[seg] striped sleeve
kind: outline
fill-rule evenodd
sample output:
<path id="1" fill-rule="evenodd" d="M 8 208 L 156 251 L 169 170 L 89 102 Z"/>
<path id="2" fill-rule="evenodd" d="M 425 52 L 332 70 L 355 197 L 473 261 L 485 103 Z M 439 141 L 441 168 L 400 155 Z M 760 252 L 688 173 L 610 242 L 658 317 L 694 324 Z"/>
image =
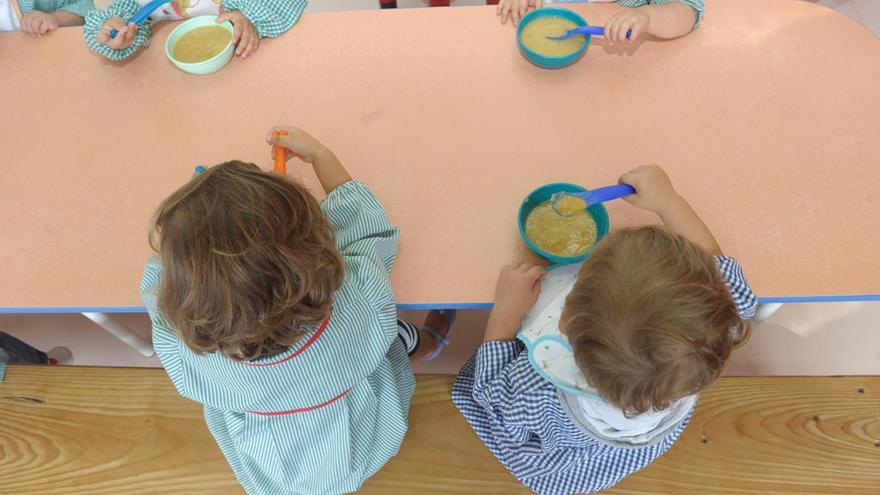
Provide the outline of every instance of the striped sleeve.
<path id="1" fill-rule="evenodd" d="M 147 309 L 151 322 L 152 343 L 157 356 L 180 394 L 188 396 L 185 392 L 185 386 L 182 368 L 178 351 L 180 341 L 171 326 L 162 315 L 158 307 L 158 290 L 161 277 L 161 266 L 158 256 L 154 256 L 147 264 L 143 273 L 140 288 L 140 296 L 142 301 Z"/>
<path id="2" fill-rule="evenodd" d="M 397 253 L 399 234 L 398 229 L 390 224 L 383 207 L 364 184 L 352 180 L 337 187 L 323 200 L 321 207 L 333 226 L 336 238 L 336 243 L 346 267 L 347 277 L 371 303 L 374 308 L 386 308 L 395 304 L 390 279 L 390 272 Z"/>
<path id="3" fill-rule="evenodd" d="M 224 8 L 228 11 L 240 11 L 253 25 L 261 38 L 279 36 L 291 28 L 298 20 L 307 5 L 307 0 L 224 0 Z"/>
<path id="4" fill-rule="evenodd" d="M 750 319 L 754 317 L 757 309 L 757 298 L 748 283 L 745 277 L 741 266 L 735 259 L 725 256 L 716 256 L 716 260 L 723 278 L 735 303 L 741 318 L 745 320 Z"/>
<path id="5" fill-rule="evenodd" d="M 117 17 L 124 20 L 129 19 L 141 6 L 134 0 L 114 0 L 106 10 L 93 10 L 85 16 L 85 24 L 83 30 L 83 35 L 86 43 L 90 50 L 112 60 L 121 60 L 127 58 L 141 48 L 149 45 L 152 33 L 150 22 L 142 23 L 137 26 L 138 31 L 132 43 L 129 47 L 119 50 L 115 50 L 97 42 L 96 38 L 105 22 L 112 17 Z"/>
<path id="6" fill-rule="evenodd" d="M 85 18 L 88 12 L 94 10 L 94 6 L 91 0 L 36 0 L 31 2 L 31 7 L 26 11 L 35 10 L 47 13 L 57 11 L 65 11 L 79 16 Z M 25 6 L 25 2 L 21 2 L 22 12 L 26 13 Z"/>
<path id="7" fill-rule="evenodd" d="M 352 180 L 337 187 L 322 201 L 321 207 L 334 227 L 337 247 L 343 255 L 374 255 L 381 260 L 386 270 L 390 271 L 396 256 L 399 234 L 397 227 L 391 225 L 388 219 L 384 208 L 366 186 L 358 181 Z"/>
<path id="8" fill-rule="evenodd" d="M 671 3 L 682 3 L 689 6 L 694 9 L 696 16 L 694 25 L 692 29 L 696 29 L 702 19 L 704 11 L 704 0 L 618 0 L 618 4 L 628 7 L 635 8 L 647 5 L 659 5 Z"/>

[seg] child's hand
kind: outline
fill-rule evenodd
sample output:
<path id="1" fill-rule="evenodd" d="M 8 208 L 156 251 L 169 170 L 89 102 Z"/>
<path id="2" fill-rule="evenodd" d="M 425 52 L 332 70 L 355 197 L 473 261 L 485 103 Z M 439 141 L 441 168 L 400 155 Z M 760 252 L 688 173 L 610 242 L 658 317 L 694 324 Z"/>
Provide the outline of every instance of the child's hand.
<path id="1" fill-rule="evenodd" d="M 313 163 L 317 156 L 327 148 L 324 145 L 304 131 L 298 128 L 289 126 L 275 126 L 270 131 L 266 139 L 269 144 L 281 146 L 285 149 L 285 158 L 289 161 L 291 158 L 296 157 L 308 163 Z M 272 135 L 276 132 L 284 132 L 288 135 L 278 136 Z"/>
<path id="2" fill-rule="evenodd" d="M 614 15 L 605 23 L 605 32 L 604 37 L 610 44 L 621 43 L 625 42 L 630 43 L 634 41 L 643 33 L 649 31 L 650 22 L 651 18 L 647 11 L 641 8 L 629 8 L 624 11 Z M 632 31 L 628 40 L 626 35 L 630 29 Z"/>
<path id="3" fill-rule="evenodd" d="M 513 262 L 502 269 L 497 282 L 495 296 L 495 303 L 491 313 L 483 341 L 496 340 L 510 340 L 514 338 L 519 329 L 522 318 L 535 303 L 540 292 L 540 280 L 546 272 L 543 266 L 527 262 Z"/>
<path id="4" fill-rule="evenodd" d="M 134 41 L 138 29 L 136 23 L 129 23 L 127 26 L 122 19 L 118 17 L 109 17 L 96 36 L 96 41 L 100 44 L 105 45 L 114 50 L 121 50 L 129 47 Z M 111 38 L 111 31 L 115 28 L 118 32 L 115 38 Z"/>
<path id="5" fill-rule="evenodd" d="M 620 177 L 619 182 L 630 185 L 636 189 L 636 193 L 622 199 L 638 207 L 660 214 L 680 201 L 681 197 L 676 193 L 666 172 L 657 165 L 646 165 L 632 170 Z"/>
<path id="6" fill-rule="evenodd" d="M 543 0 L 500 0 L 497 8 L 496 13 L 500 17 L 502 24 L 506 23 L 506 19 L 510 18 L 513 24 L 517 25 L 530 8 L 537 9 L 543 7 Z"/>
<path id="7" fill-rule="evenodd" d="M 33 37 L 40 37 L 58 28 L 59 23 L 51 14 L 39 11 L 31 11 L 23 16 L 21 20 L 21 30 Z"/>
<path id="8" fill-rule="evenodd" d="M 216 22 L 230 21 L 233 25 L 233 33 L 231 41 L 236 47 L 235 55 L 245 58 L 254 53 L 257 49 L 260 41 L 260 37 L 252 23 L 240 11 L 234 11 L 226 12 L 221 4 L 220 11 L 220 15 L 217 17 Z"/>

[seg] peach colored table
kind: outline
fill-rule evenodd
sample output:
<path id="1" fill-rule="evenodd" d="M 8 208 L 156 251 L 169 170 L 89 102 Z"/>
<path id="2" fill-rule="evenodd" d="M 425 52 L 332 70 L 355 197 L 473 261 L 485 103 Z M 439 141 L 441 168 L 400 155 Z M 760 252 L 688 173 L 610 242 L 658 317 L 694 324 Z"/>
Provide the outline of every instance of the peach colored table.
<path id="1" fill-rule="evenodd" d="M 590 187 L 613 183 L 626 169 L 652 161 L 663 165 L 716 234 L 726 252 L 740 259 L 757 293 L 768 301 L 834 298 L 871 299 L 880 294 L 880 198 L 880 42 L 865 29 L 841 15 L 808 3 L 784 0 L 707 0 L 707 19 L 696 33 L 675 42 L 647 42 L 626 52 L 610 51 L 598 40 L 578 65 L 554 73 L 533 67 L 518 55 L 512 27 L 498 25 L 492 7 L 311 14 L 280 39 L 264 41 L 255 57 L 236 61 L 214 76 L 196 77 L 179 72 L 164 58 L 163 43 L 171 26 L 160 27 L 151 48 L 126 64 L 109 64 L 87 52 L 78 29 L 67 29 L 36 41 L 18 33 L 0 35 L 2 179 L 0 183 L 0 306 L 6 311 L 122 311 L 140 308 L 137 287 L 142 266 L 151 253 L 145 242 L 149 217 L 161 199 L 189 178 L 195 164 L 239 158 L 271 166 L 263 135 L 272 124 L 285 122 L 303 126 L 335 149 L 354 175 L 371 186 L 402 230 L 402 244 L 393 280 L 402 305 L 464 305 L 491 302 L 497 269 L 524 252 L 514 221 L 519 201 L 534 187 L 552 181 L 570 181 Z M 614 227 L 657 221 L 651 216 L 618 201 L 609 207 Z M 609 5 L 573 5 L 593 23 L 601 23 L 620 7 Z"/>

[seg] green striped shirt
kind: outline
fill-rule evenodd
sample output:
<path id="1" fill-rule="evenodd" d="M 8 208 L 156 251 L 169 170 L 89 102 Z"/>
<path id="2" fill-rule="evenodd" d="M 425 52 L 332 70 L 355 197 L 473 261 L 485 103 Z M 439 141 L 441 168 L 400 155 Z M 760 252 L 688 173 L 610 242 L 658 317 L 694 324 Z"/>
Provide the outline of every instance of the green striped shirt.
<path id="1" fill-rule="evenodd" d="M 94 10 L 94 6 L 91 0 L 19 0 L 19 6 L 23 15 L 33 11 L 38 11 L 48 13 L 59 11 L 66 11 L 85 18 L 88 13 Z"/>
<path id="2" fill-rule="evenodd" d="M 337 245 L 345 263 L 346 279 L 335 295 L 332 314 L 322 334 L 316 327 L 285 353 L 244 364 L 218 354 L 196 355 L 178 338 L 158 310 L 155 295 L 161 275 L 160 261 L 156 257 L 146 265 L 141 286 L 142 297 L 152 320 L 155 351 L 180 394 L 203 404 L 207 424 L 237 477 L 249 494 L 283 495 L 343 493 L 353 491 L 395 455 L 406 433 L 409 404 L 416 384 L 410 361 L 397 334 L 395 300 L 391 290 L 390 271 L 398 249 L 398 229 L 389 224 L 383 207 L 362 183 L 351 181 L 338 187 L 326 197 L 321 206 L 334 227 Z M 246 412 L 272 413 L 313 408 L 303 412 L 271 416 Z"/>
<path id="3" fill-rule="evenodd" d="M 224 0 L 223 5 L 226 12 L 239 11 L 252 23 L 261 38 L 279 36 L 291 28 L 298 20 L 307 5 L 307 0 Z M 96 38 L 105 22 L 112 16 L 127 20 L 142 7 L 137 0 L 114 0 L 107 9 L 93 11 L 86 16 L 83 33 L 85 41 L 91 50 L 107 58 L 114 60 L 125 59 L 141 48 L 149 45 L 152 34 L 150 21 L 139 24 L 137 33 L 131 45 L 125 49 L 115 50 L 98 43 Z M 219 4 L 214 3 L 217 9 L 219 15 Z M 204 2 L 212 2 L 212 0 L 200 0 Z"/>

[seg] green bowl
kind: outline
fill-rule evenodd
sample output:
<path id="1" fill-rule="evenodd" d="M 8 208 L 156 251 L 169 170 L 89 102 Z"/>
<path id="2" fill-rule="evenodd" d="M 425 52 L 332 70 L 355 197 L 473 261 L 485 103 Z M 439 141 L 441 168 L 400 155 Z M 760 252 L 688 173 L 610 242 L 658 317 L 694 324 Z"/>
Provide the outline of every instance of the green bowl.
<path id="1" fill-rule="evenodd" d="M 165 45 L 165 52 L 168 59 L 175 65 L 182 70 L 189 73 L 199 75 L 206 75 L 217 71 L 224 67 L 231 59 L 234 53 L 235 47 L 230 41 L 227 45 L 219 54 L 205 61 L 194 63 L 187 63 L 176 60 L 173 56 L 173 48 L 183 35 L 197 28 L 210 25 L 215 25 L 225 27 L 231 34 L 233 31 L 233 25 L 228 21 L 220 23 L 216 22 L 216 16 L 208 15 L 192 18 L 178 25 L 170 34 L 166 40 Z"/>

